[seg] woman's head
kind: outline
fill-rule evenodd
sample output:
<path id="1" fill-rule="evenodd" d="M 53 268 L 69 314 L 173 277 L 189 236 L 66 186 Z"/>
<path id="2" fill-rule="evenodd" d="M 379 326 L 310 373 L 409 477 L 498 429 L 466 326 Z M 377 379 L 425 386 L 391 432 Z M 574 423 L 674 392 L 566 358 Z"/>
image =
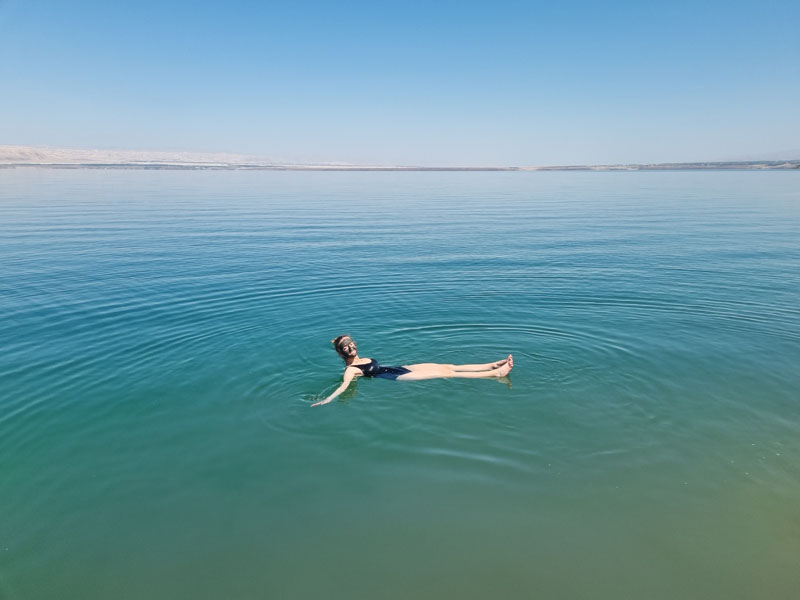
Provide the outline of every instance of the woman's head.
<path id="1" fill-rule="evenodd" d="M 357 347 L 353 339 L 347 335 L 341 335 L 334 339 L 332 342 L 338 354 L 345 360 L 349 357 L 357 355 Z"/>

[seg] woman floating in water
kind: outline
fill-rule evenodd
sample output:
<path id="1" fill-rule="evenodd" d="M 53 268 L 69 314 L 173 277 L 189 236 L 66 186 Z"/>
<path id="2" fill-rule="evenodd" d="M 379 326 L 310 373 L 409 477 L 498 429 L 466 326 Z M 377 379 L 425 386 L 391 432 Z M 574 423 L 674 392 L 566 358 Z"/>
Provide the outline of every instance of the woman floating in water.
<path id="1" fill-rule="evenodd" d="M 511 354 L 505 359 L 494 363 L 459 365 L 431 363 L 422 363 L 396 367 L 382 366 L 374 359 L 362 358 L 358 356 L 356 343 L 348 336 L 340 336 L 332 341 L 337 352 L 343 359 L 346 365 L 342 384 L 331 394 L 325 399 L 310 405 L 315 406 L 329 403 L 346 389 L 354 377 L 361 376 L 407 381 L 437 378 L 481 378 L 502 377 L 508 374 L 513 367 L 513 358 Z"/>

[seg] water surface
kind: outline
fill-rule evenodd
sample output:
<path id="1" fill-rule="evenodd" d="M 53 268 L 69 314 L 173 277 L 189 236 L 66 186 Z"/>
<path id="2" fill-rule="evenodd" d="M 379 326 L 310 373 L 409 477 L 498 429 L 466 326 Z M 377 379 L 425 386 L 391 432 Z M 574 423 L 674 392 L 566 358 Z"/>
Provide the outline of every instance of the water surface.
<path id="1" fill-rule="evenodd" d="M 800 173 L 787 172 L 557 173 L 367 173 L 84 171 L 0 170 L 0 598 L 458 598 L 796 598 L 800 583 Z M 309 408 L 338 385 L 343 367 L 328 341 L 343 332 L 355 336 L 361 353 L 386 363 L 491 361 L 513 352 L 517 363 L 509 381 L 441 380 L 409 383 L 362 379 L 335 403 Z"/>

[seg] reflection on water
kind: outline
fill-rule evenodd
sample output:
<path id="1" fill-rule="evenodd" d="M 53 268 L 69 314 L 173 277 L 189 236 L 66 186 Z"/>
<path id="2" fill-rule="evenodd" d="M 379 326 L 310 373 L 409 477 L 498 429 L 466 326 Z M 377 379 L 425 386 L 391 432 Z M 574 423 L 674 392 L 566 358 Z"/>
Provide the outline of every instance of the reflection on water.
<path id="1" fill-rule="evenodd" d="M 791 598 L 800 584 L 794 559 L 800 551 L 798 426 L 800 387 L 800 196 L 795 173 L 373 173 L 131 172 L 18 170 L 0 172 L 0 340 L 0 474 L 0 595 L 7 597 L 310 597 L 314 596 L 480 598 L 490 595 L 577 597 Z M 358 340 L 360 353 L 387 363 L 491 361 L 513 351 L 516 365 L 508 385 L 490 380 L 360 381 L 329 406 L 309 408 L 338 385 L 343 366 L 328 341 L 346 331 Z"/>

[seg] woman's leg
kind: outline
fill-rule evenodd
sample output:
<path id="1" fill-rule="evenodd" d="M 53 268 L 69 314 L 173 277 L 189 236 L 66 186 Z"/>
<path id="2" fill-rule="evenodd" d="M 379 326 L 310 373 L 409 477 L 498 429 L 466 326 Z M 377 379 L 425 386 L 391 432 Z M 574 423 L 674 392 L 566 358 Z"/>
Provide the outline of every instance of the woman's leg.
<path id="1" fill-rule="evenodd" d="M 476 364 L 454 365 L 447 365 L 456 371 L 487 371 L 496 369 L 500 367 L 510 360 L 512 360 L 512 366 L 513 364 L 513 360 L 510 354 L 509 357 L 493 363 Z"/>
<path id="2" fill-rule="evenodd" d="M 404 366 L 411 371 L 397 377 L 397 380 L 417 380 L 437 378 L 483 378 L 502 377 L 508 374 L 513 366 L 513 359 L 510 354 L 501 366 L 493 369 L 476 371 L 456 370 L 460 367 L 469 366 L 479 366 L 477 365 L 454 365 L 434 363 L 424 363 Z"/>

